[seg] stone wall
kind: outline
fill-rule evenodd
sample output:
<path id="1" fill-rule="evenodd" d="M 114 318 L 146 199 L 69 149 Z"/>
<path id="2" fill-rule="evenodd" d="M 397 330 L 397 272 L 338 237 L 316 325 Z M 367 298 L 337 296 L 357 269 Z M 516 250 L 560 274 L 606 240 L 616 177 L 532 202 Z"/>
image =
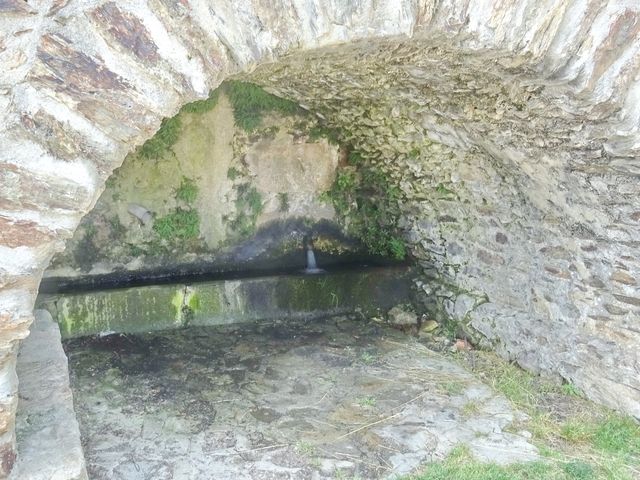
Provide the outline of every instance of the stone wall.
<path id="1" fill-rule="evenodd" d="M 640 417 L 640 325 L 640 264 L 637 251 L 640 236 L 638 188 L 637 158 L 613 158 L 606 138 L 595 139 L 594 129 L 615 131 L 616 119 L 601 113 L 602 105 L 568 104 L 566 88 L 552 85 L 522 59 L 500 51 L 480 49 L 470 52 L 446 38 L 434 35 L 376 43 L 370 41 L 288 56 L 273 64 L 258 68 L 250 77 L 281 95 L 295 99 L 319 112 L 357 148 L 368 166 L 379 169 L 400 188 L 401 224 L 425 275 L 416 282 L 432 315 L 446 315 L 462 323 L 457 334 L 494 349 L 530 370 L 559 375 L 596 400 Z"/>
<path id="2" fill-rule="evenodd" d="M 234 109 L 222 87 L 214 92 L 206 105 L 197 104 L 191 113 L 187 107 L 176 116 L 171 132 L 174 143 L 168 145 L 159 141 L 160 133 L 153 140 L 159 147 L 151 152 L 151 146 L 133 151 L 112 175 L 94 208 L 86 215 L 63 251 L 54 257 L 44 276 L 69 278 L 109 274 L 115 272 L 185 269 L 219 271 L 257 268 L 259 262 L 265 268 L 304 267 L 303 236 L 312 233 L 318 246 L 326 245 L 344 251 L 355 252 L 357 244 L 341 237 L 332 205 L 320 198 L 333 183 L 340 156 L 339 148 L 323 138 L 310 138 L 309 131 L 316 122 L 315 117 L 301 110 L 287 115 L 266 111 L 252 118 L 261 122 L 250 132 L 234 124 Z"/>
<path id="3" fill-rule="evenodd" d="M 386 119 L 414 119 L 414 125 L 403 125 L 394 137 L 427 137 L 429 144 L 407 168 L 422 169 L 424 176 L 404 180 L 405 190 L 426 182 L 444 195 L 450 190 L 471 203 L 439 200 L 440 212 L 430 209 L 432 196 L 406 195 L 406 229 L 417 253 L 441 275 L 466 268 L 459 280 L 463 289 L 486 292 L 489 302 L 469 315 L 475 327 L 502 344 L 498 348 L 531 368 L 552 370 L 572 379 L 592 397 L 638 414 L 637 356 L 639 204 L 638 165 L 640 105 L 639 6 L 627 0 L 507 0 L 497 3 L 457 0 L 364 1 L 360 2 L 162 1 L 1 0 L 0 9 L 0 305 L 0 477 L 14 462 L 14 416 L 16 400 L 15 354 L 19 340 L 27 335 L 40 276 L 54 252 L 61 250 L 83 216 L 95 203 L 107 178 L 131 149 L 151 136 L 164 116 L 172 116 L 183 103 L 203 97 L 231 73 L 252 70 L 256 64 L 275 60 L 287 52 L 370 38 L 374 54 L 381 44 L 372 40 L 398 34 L 418 40 L 424 35 L 440 38 L 441 48 L 431 48 L 429 39 L 408 53 L 402 43 L 380 56 L 367 84 L 377 83 L 377 92 L 395 91 L 396 97 Z M 403 157 L 384 145 L 386 137 L 370 129 L 366 143 L 386 152 L 381 161 Z M 480 232 L 468 238 L 459 228 L 443 236 L 452 219 Z M 367 55 L 355 55 L 366 69 L 343 67 L 345 85 L 353 72 L 366 73 Z M 470 302 L 464 299 L 446 304 L 464 316 Z M 282 89 L 304 98 L 304 90 L 290 81 Z M 381 121 L 361 118 L 356 125 L 375 127 Z M 326 98 L 334 104 L 349 98 Z M 465 188 L 446 186 L 465 181 Z"/>

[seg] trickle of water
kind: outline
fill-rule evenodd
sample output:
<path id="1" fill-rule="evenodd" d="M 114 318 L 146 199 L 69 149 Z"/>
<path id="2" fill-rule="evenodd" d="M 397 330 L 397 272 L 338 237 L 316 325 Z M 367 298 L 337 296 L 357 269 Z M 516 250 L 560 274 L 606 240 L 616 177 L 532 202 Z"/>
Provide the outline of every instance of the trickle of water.
<path id="1" fill-rule="evenodd" d="M 317 267 L 317 265 L 314 252 L 311 244 L 308 244 L 306 248 L 307 264 L 306 269 L 305 267 L 304 273 L 311 274 L 324 273 L 324 270 Z"/>
<path id="2" fill-rule="evenodd" d="M 309 245 L 306 252 L 307 258 L 307 265 L 306 269 L 309 270 L 313 270 L 317 269 L 317 265 L 315 257 L 313 250 Z"/>

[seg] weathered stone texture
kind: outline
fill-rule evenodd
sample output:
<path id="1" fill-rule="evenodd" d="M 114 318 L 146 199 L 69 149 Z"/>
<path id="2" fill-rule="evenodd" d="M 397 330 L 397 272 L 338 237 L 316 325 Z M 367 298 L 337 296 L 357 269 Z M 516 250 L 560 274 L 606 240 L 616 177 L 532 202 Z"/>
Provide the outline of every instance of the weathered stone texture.
<path id="1" fill-rule="evenodd" d="M 288 60 L 262 79 L 282 92 L 307 102 L 337 125 L 352 127 L 355 142 L 389 168 L 405 193 L 406 229 L 426 273 L 446 281 L 436 288 L 428 280 L 422 284 L 445 305 L 451 304 L 460 288 L 479 295 L 476 308 L 466 314 L 471 324 L 494 342 L 503 353 L 536 370 L 552 370 L 573 381 L 591 397 L 640 416 L 637 284 L 621 282 L 620 270 L 636 280 L 640 277 L 638 201 L 640 99 L 639 6 L 626 0 L 565 1 L 509 0 L 501 2 L 420 0 L 304 3 L 243 1 L 119 2 L 38 1 L 28 2 L 0 1 L 0 161 L 3 177 L 0 186 L 0 219 L 36 232 L 55 232 L 55 236 L 17 246 L 18 232 L 0 246 L 0 310 L 6 328 L 0 340 L 4 368 L 0 382 L 5 417 L 12 417 L 16 386 L 11 361 L 18 339 L 26 336 L 35 290 L 11 286 L 12 279 L 28 275 L 38 280 L 42 269 L 96 200 L 107 177 L 132 147 L 152 135 L 162 117 L 174 114 L 182 103 L 205 95 L 225 77 L 290 52 L 363 39 L 369 43 Z M 9 428 L 0 439 L 1 470 L 8 471 L 12 462 L 12 435 Z M 412 37 L 412 41 L 373 41 L 393 34 Z M 561 247 L 567 252 L 560 258 L 541 249 Z M 418 142 L 421 154 L 411 159 L 410 151 Z M 303 72 L 295 79 L 285 72 Z"/>
<path id="2" fill-rule="evenodd" d="M 193 326 L 206 326 L 267 321 L 283 318 L 303 319 L 318 318 L 331 314 L 343 314 L 358 311 L 365 315 L 373 315 L 405 300 L 410 291 L 412 272 L 404 267 L 390 268 L 374 268 L 364 271 L 340 272 L 319 276 L 284 275 L 246 279 L 203 282 L 193 285 L 180 284 L 148 286 L 64 295 L 43 295 L 38 299 L 39 307 L 48 311 L 59 325 L 63 338 L 114 333 L 140 333 Z M 411 325 L 416 325 L 416 315 L 405 314 L 412 318 Z"/>
<path id="3" fill-rule="evenodd" d="M 638 336 L 637 252 L 638 225 L 620 221 L 622 211 L 636 211 L 638 198 L 619 194 L 617 187 L 628 183 L 632 170 L 623 171 L 608 150 L 607 139 L 580 134 L 595 127 L 617 129 L 617 119 L 604 117 L 602 111 L 612 107 L 572 100 L 573 89 L 546 85 L 545 73 L 532 69 L 528 59 L 497 50 L 468 50 L 464 43 L 452 47 L 451 41 L 434 35 L 422 40 L 417 36 L 412 41 L 398 40 L 376 45 L 370 42 L 286 57 L 278 63 L 259 68 L 250 77 L 323 113 L 330 123 L 347 130 L 350 141 L 402 189 L 403 226 L 427 277 L 419 282 L 429 301 L 471 327 L 465 334 L 482 333 L 498 351 L 531 370 L 557 373 L 599 401 L 640 416 Z M 461 295 L 476 301 L 459 303 Z M 598 122 L 584 121 L 599 116 Z"/>
<path id="4" fill-rule="evenodd" d="M 307 132 L 318 123 L 315 117 L 303 111 L 283 115 L 271 112 L 263 118 L 258 129 L 250 133 L 234 125 L 234 111 L 223 86 L 212 95 L 211 109 L 205 112 L 182 111 L 174 120 L 179 126 L 174 143 L 150 159 L 139 151 L 132 152 L 110 177 L 106 188 L 90 213 L 86 215 L 61 254 L 54 256 L 43 278 L 106 274 L 126 270 L 141 271 L 183 269 L 198 271 L 251 269 L 269 264 L 278 269 L 304 268 L 303 235 L 312 229 L 317 239 L 316 252 L 326 246 L 338 251 L 352 253 L 358 244 L 341 236 L 333 207 L 320 197 L 333 184 L 340 159 L 340 147 L 330 144 L 325 138 L 311 139 Z M 160 238 L 154 230 L 153 222 L 186 207 L 197 212 L 197 233 L 189 238 Z M 177 193 L 185 180 L 198 187 L 193 200 L 179 199 Z M 10 228 L 21 228 L 32 244 L 48 233 L 21 224 Z M 12 236 L 15 246 L 26 241 L 23 234 L 22 240 Z M 252 192 L 254 203 L 246 201 Z"/>
<path id="5" fill-rule="evenodd" d="M 14 480 L 83 480 L 87 479 L 78 423 L 75 416 L 66 355 L 62 347 L 59 328 L 47 311 L 39 310 L 35 312 L 35 319 L 29 338 L 21 345 L 17 366 L 20 383 L 20 398 L 17 425 L 17 433 L 19 449 L 21 456 L 10 478 Z"/>

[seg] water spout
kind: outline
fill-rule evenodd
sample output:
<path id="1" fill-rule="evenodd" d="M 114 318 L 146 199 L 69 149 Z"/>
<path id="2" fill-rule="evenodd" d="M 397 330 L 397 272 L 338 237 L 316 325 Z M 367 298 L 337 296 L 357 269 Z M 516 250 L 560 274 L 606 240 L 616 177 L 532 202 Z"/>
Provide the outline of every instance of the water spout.
<path id="1" fill-rule="evenodd" d="M 311 246 L 307 246 L 306 254 L 307 260 L 307 265 L 306 269 L 309 270 L 313 270 L 317 269 L 317 265 L 314 252 Z"/>
<path id="2" fill-rule="evenodd" d="M 304 273 L 309 274 L 316 274 L 326 272 L 322 269 L 318 269 L 315 256 L 313 249 L 313 244 L 311 239 L 305 238 L 306 253 L 306 257 L 307 263 L 305 268 Z"/>

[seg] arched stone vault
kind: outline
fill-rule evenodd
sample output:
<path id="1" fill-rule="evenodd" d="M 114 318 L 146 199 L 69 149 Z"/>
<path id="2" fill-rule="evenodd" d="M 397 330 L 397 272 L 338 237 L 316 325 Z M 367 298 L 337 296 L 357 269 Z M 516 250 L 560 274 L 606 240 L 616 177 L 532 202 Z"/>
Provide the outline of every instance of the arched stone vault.
<path id="1" fill-rule="evenodd" d="M 424 289 L 454 315 L 466 319 L 502 352 L 529 368 L 558 373 L 575 382 L 593 398 L 640 416 L 640 291 L 640 161 L 640 6 L 633 0 L 504 0 L 500 2 L 448 0 L 334 2 L 310 1 L 134 0 L 117 2 L 62 0 L 0 0 L 0 339 L 0 473 L 9 471 L 14 460 L 14 418 L 16 403 L 15 353 L 20 339 L 27 335 L 40 277 L 53 253 L 59 250 L 103 189 L 105 180 L 130 149 L 152 135 L 162 117 L 173 115 L 183 103 L 200 98 L 231 74 L 251 71 L 259 64 L 282 60 L 253 71 L 252 78 L 321 112 L 331 123 L 350 130 L 354 142 L 394 176 L 405 194 L 403 226 L 413 251 L 425 269 Z"/>
<path id="2" fill-rule="evenodd" d="M 338 126 L 365 157 L 397 182 L 402 192 L 401 225 L 425 274 L 420 285 L 426 301 L 435 303 L 466 326 L 468 336 L 479 330 L 494 348 L 532 371 L 560 374 L 596 400 L 640 416 L 638 362 L 638 276 L 634 227 L 635 199 L 620 193 L 639 187 L 633 172 L 635 159 L 613 158 L 607 132 L 614 132 L 616 121 L 607 109 L 600 114 L 592 104 L 573 102 L 568 84 L 549 85 L 548 74 L 518 56 L 499 50 L 471 49 L 447 36 L 415 34 L 412 39 L 369 40 L 286 56 L 273 64 L 261 66 L 248 77 L 323 114 L 332 125 Z"/>

